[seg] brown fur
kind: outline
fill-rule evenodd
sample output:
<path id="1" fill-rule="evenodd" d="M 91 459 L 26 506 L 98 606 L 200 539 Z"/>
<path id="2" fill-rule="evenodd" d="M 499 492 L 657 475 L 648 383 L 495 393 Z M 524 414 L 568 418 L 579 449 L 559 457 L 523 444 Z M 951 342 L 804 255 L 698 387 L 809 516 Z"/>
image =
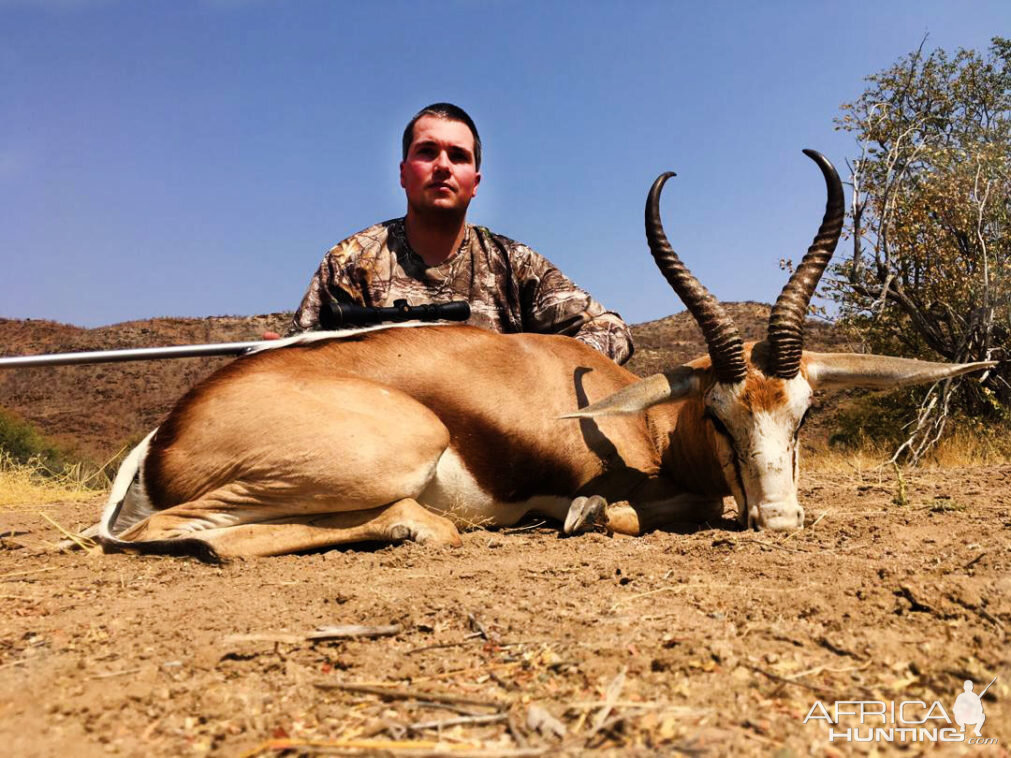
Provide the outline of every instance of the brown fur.
<path id="1" fill-rule="evenodd" d="M 651 418 L 664 411 L 665 421 L 657 424 L 658 428 L 667 430 L 661 448 L 663 452 L 663 469 L 683 491 L 716 497 L 722 497 L 730 494 L 720 465 L 715 455 L 717 434 L 712 424 L 703 417 L 703 404 L 701 398 L 692 398 L 671 406 L 658 406 L 650 411 Z"/>
<path id="2" fill-rule="evenodd" d="M 214 433 L 233 425 L 248 426 L 241 418 L 221 418 L 228 407 L 237 415 L 243 407 L 256 420 L 265 413 L 273 422 L 260 433 L 275 436 L 283 431 L 285 420 L 270 413 L 273 405 L 284 405 L 288 417 L 298 416 L 289 406 L 297 400 L 299 386 L 340 383 L 363 390 L 366 404 L 377 386 L 393 388 L 416 401 L 433 417 L 419 422 L 422 426 L 437 419 L 448 431 L 450 441 L 482 488 L 504 502 L 521 502 L 535 495 L 568 495 L 609 468 L 624 467 L 655 471 L 659 463 L 641 418 L 616 418 L 593 422 L 559 421 L 557 417 L 577 407 L 580 393 L 586 405 L 637 379 L 579 341 L 532 334 L 503 336 L 464 326 L 416 329 L 395 329 L 366 333 L 350 340 L 334 340 L 256 354 L 240 359 L 208 378 L 182 398 L 152 441 L 143 475 L 153 503 L 162 508 L 201 497 L 236 476 L 249 476 L 249 472 L 236 470 L 222 457 L 235 454 L 228 445 L 217 452 L 200 440 L 202 428 Z M 187 484 L 201 479 L 192 469 L 215 472 L 198 489 Z M 412 433 L 402 412 L 399 435 Z M 332 441 L 335 462 L 342 453 L 341 440 Z M 517 402 L 517 388 L 530 388 L 530 394 Z M 617 445 L 600 443 L 613 437 L 622 441 Z M 257 385 L 270 385 L 274 394 L 268 393 Z M 416 360 L 418 354 L 429 356 L 431 360 Z M 583 369 L 576 377 L 573 366 Z"/>
<path id="3" fill-rule="evenodd" d="M 764 410 L 770 410 L 786 403 L 787 398 L 783 379 L 762 376 L 751 372 L 746 379 L 741 401 L 746 407 L 753 411 Z"/>
<path id="4" fill-rule="evenodd" d="M 306 545 L 338 544 L 368 535 L 416 534 L 444 545 L 454 543 L 451 530 L 418 503 L 454 513 L 502 524 L 519 517 L 536 497 L 545 497 L 534 507 L 558 508 L 558 501 L 584 496 L 608 503 L 605 522 L 613 529 L 635 533 L 677 521 L 718 518 L 722 498 L 732 493 L 742 504 L 747 498 L 736 442 L 706 416 L 707 395 L 716 389 L 708 356 L 690 363 L 697 384 L 684 399 L 658 403 L 644 413 L 561 419 L 565 415 L 600 402 L 638 381 L 636 377 L 580 342 L 562 337 L 528 334 L 500 335 L 464 326 L 376 330 L 345 339 L 330 339 L 263 352 L 236 361 L 187 392 L 151 442 L 143 471 L 147 492 L 159 512 L 123 536 L 166 541 L 201 534 L 224 554 L 275 551 Z M 734 393 L 723 413 L 767 411 L 789 401 L 785 381 L 765 375 L 767 346 L 760 343 L 745 346 L 749 369 L 742 391 Z M 583 504 L 569 510 L 584 519 Z M 456 465 L 464 466 L 471 478 L 458 475 Z"/>

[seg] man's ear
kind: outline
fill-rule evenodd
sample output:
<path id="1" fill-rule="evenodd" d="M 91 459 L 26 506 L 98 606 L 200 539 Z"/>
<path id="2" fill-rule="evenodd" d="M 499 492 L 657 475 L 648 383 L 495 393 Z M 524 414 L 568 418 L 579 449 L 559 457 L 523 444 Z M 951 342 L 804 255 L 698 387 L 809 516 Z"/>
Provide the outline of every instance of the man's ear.
<path id="1" fill-rule="evenodd" d="M 479 171 L 475 173 L 475 180 L 474 189 L 472 193 L 472 198 L 476 196 L 477 192 L 477 188 L 480 183 L 482 175 Z"/>
<path id="2" fill-rule="evenodd" d="M 401 161 L 399 165 L 400 182 L 400 186 L 406 189 L 406 186 L 404 177 L 405 161 Z"/>

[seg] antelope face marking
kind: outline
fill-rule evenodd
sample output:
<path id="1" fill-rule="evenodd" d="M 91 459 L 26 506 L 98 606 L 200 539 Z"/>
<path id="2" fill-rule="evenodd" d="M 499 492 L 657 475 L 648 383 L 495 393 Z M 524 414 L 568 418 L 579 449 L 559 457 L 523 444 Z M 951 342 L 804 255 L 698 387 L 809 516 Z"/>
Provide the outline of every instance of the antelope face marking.
<path id="1" fill-rule="evenodd" d="M 704 395 L 705 417 L 715 430 L 716 452 L 726 480 L 738 504 L 740 521 L 748 527 L 775 530 L 797 529 L 804 525 L 804 512 L 797 499 L 798 459 L 797 443 L 798 433 L 811 402 L 812 389 L 802 374 L 790 379 L 769 378 L 751 370 L 745 381 L 732 385 L 717 383 Z"/>

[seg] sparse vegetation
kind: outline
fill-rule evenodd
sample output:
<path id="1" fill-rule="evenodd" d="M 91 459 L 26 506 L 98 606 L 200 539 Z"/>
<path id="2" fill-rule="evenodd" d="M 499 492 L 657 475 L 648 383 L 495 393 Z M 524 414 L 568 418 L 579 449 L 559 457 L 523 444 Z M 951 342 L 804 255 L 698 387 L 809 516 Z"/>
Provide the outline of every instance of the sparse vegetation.
<path id="1" fill-rule="evenodd" d="M 48 467 L 41 457 L 32 457 L 25 461 L 18 460 L 6 450 L 0 448 L 0 507 L 50 504 L 59 501 L 93 499 L 107 483 L 107 479 L 83 472 L 83 463 L 70 464 L 57 473 Z"/>
<path id="2" fill-rule="evenodd" d="M 46 503 L 61 500 L 76 500 L 92 498 L 110 483 L 105 466 L 99 467 L 86 459 L 78 459 L 74 454 L 48 439 L 32 425 L 6 409 L 0 408 L 0 507 Z"/>
<path id="3" fill-rule="evenodd" d="M 853 393 L 848 399 L 841 401 L 832 421 L 828 442 L 829 448 L 843 454 L 851 454 L 857 451 L 880 454 L 880 461 L 889 461 L 900 444 L 908 438 L 915 421 L 915 410 L 919 397 L 913 387 L 886 393 Z M 1011 418 L 979 418 L 960 411 L 952 413 L 947 434 L 930 450 L 923 453 L 919 462 L 937 465 L 973 465 L 1011 462 Z"/>
<path id="4" fill-rule="evenodd" d="M 938 513 L 961 512 L 966 511 L 966 506 L 948 497 L 938 497 L 933 499 L 928 508 L 931 513 Z"/>
<path id="5" fill-rule="evenodd" d="M 909 505 L 908 491 L 905 479 L 903 475 L 901 467 L 897 463 L 893 462 L 893 467 L 897 478 L 896 492 L 892 500 L 892 504 L 902 507 Z"/>
<path id="6" fill-rule="evenodd" d="M 32 460 L 48 469 L 60 469 L 68 459 L 68 453 L 50 441 L 32 425 L 13 412 L 0 406 L 0 448 L 13 462 L 24 464 Z"/>
<path id="7" fill-rule="evenodd" d="M 838 261 L 825 290 L 840 305 L 842 320 L 857 329 L 862 343 L 874 352 L 958 363 L 988 360 L 1005 361 L 985 374 L 941 382 L 926 390 L 889 394 L 890 412 L 881 420 L 892 429 L 903 428 L 895 454 L 916 463 L 951 431 L 950 422 L 960 416 L 1010 424 L 1011 376 L 1006 360 L 1011 309 L 1011 224 L 1011 172 L 1007 156 L 1011 147 L 1011 40 L 995 37 L 988 52 L 928 50 L 925 43 L 890 67 L 867 78 L 867 88 L 857 101 L 844 105 L 838 127 L 856 136 L 860 155 L 849 163 L 853 188 L 849 232 L 851 255 Z M 901 407 L 903 420 L 916 418 L 913 424 L 895 424 L 894 412 Z M 868 403 L 868 416 L 884 403 Z"/>

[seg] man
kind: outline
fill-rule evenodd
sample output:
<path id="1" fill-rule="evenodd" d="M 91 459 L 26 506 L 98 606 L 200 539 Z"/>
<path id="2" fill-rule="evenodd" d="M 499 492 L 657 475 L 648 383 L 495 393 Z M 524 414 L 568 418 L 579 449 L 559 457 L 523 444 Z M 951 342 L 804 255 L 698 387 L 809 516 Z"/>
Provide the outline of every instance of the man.
<path id="1" fill-rule="evenodd" d="M 377 307 L 390 306 L 398 299 L 405 299 L 412 305 L 467 300 L 471 308 L 470 324 L 502 333 L 527 332 L 563 334 L 577 338 L 622 364 L 629 359 L 633 349 L 629 330 L 618 314 L 607 311 L 544 258 L 526 246 L 466 222 L 466 213 L 480 183 L 481 141 L 470 115 L 450 103 L 437 103 L 421 110 L 404 129 L 400 181 L 407 198 L 407 216 L 377 224 L 342 241 L 328 252 L 308 286 L 289 333 L 320 328 L 320 309 L 327 300 Z"/>

